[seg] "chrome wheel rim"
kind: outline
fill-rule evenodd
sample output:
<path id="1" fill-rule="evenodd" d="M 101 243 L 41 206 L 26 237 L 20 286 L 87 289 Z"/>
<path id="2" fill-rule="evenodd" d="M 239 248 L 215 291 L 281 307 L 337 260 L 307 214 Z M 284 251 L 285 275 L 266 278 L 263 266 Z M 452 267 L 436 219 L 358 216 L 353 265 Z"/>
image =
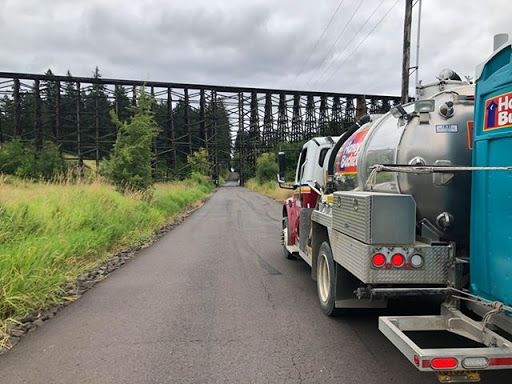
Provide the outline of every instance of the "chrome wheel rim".
<path id="1" fill-rule="evenodd" d="M 317 280 L 318 284 L 318 290 L 320 299 L 323 303 L 327 302 L 329 298 L 330 282 L 330 273 L 329 264 L 326 255 L 322 254 L 319 261 L 318 268 L 318 276 Z"/>

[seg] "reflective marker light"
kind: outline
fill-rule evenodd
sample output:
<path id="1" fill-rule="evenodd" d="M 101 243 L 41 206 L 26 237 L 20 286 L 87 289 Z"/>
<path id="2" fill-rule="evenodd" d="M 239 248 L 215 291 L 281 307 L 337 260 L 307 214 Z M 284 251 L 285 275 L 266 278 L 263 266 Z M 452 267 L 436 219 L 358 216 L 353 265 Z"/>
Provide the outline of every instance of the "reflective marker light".
<path id="1" fill-rule="evenodd" d="M 422 256 L 418 254 L 415 254 L 411 256 L 410 261 L 410 265 L 415 268 L 418 268 L 422 266 L 424 262 L 424 261 Z"/>
<path id="2" fill-rule="evenodd" d="M 489 359 L 486 357 L 468 357 L 463 360 L 462 364 L 464 368 L 472 369 L 481 368 L 486 368 L 489 364 Z"/>
<path id="3" fill-rule="evenodd" d="M 378 253 L 373 256 L 372 261 L 374 266 L 379 268 L 383 266 L 386 262 L 386 260 L 385 256 L 381 253 Z"/>
<path id="4" fill-rule="evenodd" d="M 453 358 L 436 358 L 431 361 L 431 368 L 436 369 L 452 369 L 456 368 L 458 364 L 457 359 Z"/>
<path id="5" fill-rule="evenodd" d="M 489 365 L 492 366 L 512 366 L 512 357 L 498 357 L 496 358 L 491 358 L 490 361 Z"/>
<path id="6" fill-rule="evenodd" d="M 398 268 L 403 266 L 405 262 L 405 259 L 403 255 L 398 253 L 397 253 L 393 255 L 391 259 L 391 263 L 392 263 L 394 267 Z"/>

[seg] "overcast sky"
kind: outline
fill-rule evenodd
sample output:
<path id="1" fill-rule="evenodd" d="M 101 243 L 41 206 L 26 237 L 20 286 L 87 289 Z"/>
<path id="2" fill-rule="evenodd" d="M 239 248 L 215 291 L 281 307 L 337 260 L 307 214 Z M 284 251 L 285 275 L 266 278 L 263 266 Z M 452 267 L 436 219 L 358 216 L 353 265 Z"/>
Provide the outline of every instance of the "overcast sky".
<path id="1" fill-rule="evenodd" d="M 0 71 L 44 73 L 50 67 L 55 74 L 64 74 L 69 69 L 74 76 L 91 76 L 96 64 L 104 77 L 179 82 L 377 94 L 398 94 L 400 87 L 404 0 L 151 0 L 0 0 Z M 511 33 L 512 6 L 509 0 L 424 0 L 421 25 L 420 78 L 429 83 L 445 67 L 452 68 L 462 76 L 474 75 L 475 67 L 491 53 L 493 35 L 502 32 Z M 415 58 L 416 31 L 413 24 L 412 66 Z M 415 6 L 414 25 L 417 18 Z"/>

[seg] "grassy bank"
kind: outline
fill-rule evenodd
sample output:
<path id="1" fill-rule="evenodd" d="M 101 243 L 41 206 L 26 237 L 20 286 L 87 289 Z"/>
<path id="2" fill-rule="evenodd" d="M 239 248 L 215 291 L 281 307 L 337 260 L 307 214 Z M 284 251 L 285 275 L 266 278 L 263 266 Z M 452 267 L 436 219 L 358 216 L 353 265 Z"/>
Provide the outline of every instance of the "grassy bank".
<path id="1" fill-rule="evenodd" d="M 269 197 L 281 202 L 287 198 L 293 196 L 293 190 L 281 189 L 276 181 L 270 181 L 263 183 L 258 183 L 254 178 L 248 180 L 245 184 L 246 187 L 251 190 L 256 192 L 261 193 Z"/>
<path id="2" fill-rule="evenodd" d="M 54 184 L 34 183 L 11 179 L 0 179 L 0 337 L 10 321 L 22 318 L 32 311 L 43 308 L 62 299 L 65 285 L 104 260 L 113 252 L 127 246 L 138 243 L 171 220 L 175 216 L 207 197 L 214 187 L 208 182 L 200 178 L 190 181 L 168 184 L 157 184 L 151 197 L 134 194 L 122 195 L 109 186 L 100 182 L 89 184 Z"/>

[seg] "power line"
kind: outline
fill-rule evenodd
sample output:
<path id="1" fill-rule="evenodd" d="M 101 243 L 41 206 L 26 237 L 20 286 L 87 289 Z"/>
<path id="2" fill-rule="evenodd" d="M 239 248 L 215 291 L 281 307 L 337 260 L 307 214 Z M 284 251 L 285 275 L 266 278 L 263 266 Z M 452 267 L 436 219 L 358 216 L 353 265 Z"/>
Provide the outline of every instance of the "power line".
<path id="1" fill-rule="evenodd" d="M 361 7 L 365 1 L 366 0 L 362 0 L 356 8 L 356 9 L 344 27 L 338 35 L 336 39 L 332 45 L 319 64 L 313 69 L 313 73 L 310 77 L 306 83 L 306 87 L 309 84 L 313 76 L 315 71 L 316 71 L 322 66 L 329 55 L 351 22 L 358 11 Z"/>
<path id="2" fill-rule="evenodd" d="M 302 65 L 300 70 L 296 76 L 295 81 L 301 75 L 313 53 L 316 49 L 319 43 L 327 31 L 339 10 L 341 6 L 344 2 L 346 0 L 341 0 L 331 18 L 320 36 L 317 40 L 313 48 L 310 52 L 306 60 Z"/>
<path id="3" fill-rule="evenodd" d="M 381 0 L 381 1 L 371 14 L 362 24 L 360 28 L 354 35 L 352 39 L 347 43 L 343 49 L 344 50 L 338 51 L 338 52 L 333 59 L 326 68 L 320 77 L 319 76 L 315 82 L 315 85 L 319 82 L 332 66 L 336 61 L 340 55 L 346 51 L 346 50 L 359 34 L 367 24 L 367 23 L 374 15 L 384 2 L 386 0 Z"/>
<path id="4" fill-rule="evenodd" d="M 326 80 L 323 82 L 322 86 L 330 80 L 336 75 L 343 64 L 350 59 L 357 50 L 366 40 L 375 30 L 388 15 L 400 1 L 401 0 L 397 0 L 383 16 L 377 23 L 369 32 L 365 37 L 355 48 L 339 65 L 335 72 Z"/>

